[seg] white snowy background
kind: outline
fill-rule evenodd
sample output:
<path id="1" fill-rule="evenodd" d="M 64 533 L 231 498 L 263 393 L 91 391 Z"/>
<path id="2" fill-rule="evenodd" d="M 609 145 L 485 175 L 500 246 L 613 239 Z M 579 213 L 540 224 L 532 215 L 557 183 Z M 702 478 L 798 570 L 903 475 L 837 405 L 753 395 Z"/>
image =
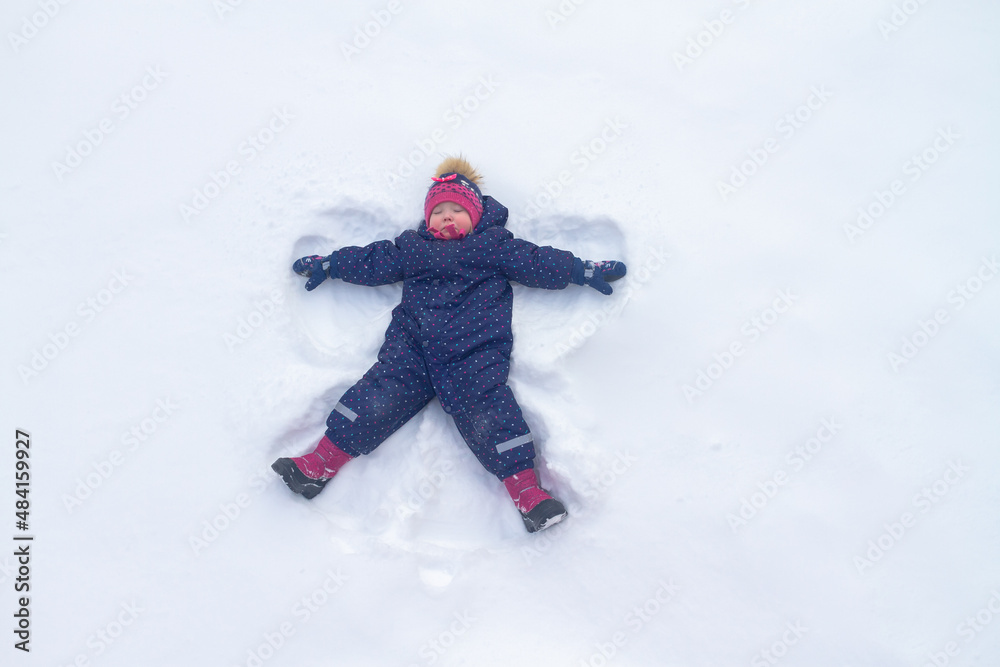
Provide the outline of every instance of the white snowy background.
<path id="1" fill-rule="evenodd" d="M 42 666 L 589 665 L 910 667 L 1000 665 L 1000 409 L 998 174 L 1000 98 L 1000 5 L 984 0 L 921 0 L 422 3 L 226 0 L 177 3 L 8 0 L 1 11 L 0 275 L 3 281 L 0 526 L 0 664 Z M 571 507 L 571 519 L 546 533 L 527 535 L 501 485 L 481 469 L 435 401 L 368 458 L 354 462 L 312 503 L 292 495 L 268 469 L 275 458 L 312 448 L 337 397 L 372 363 L 400 289 L 329 283 L 308 294 L 289 266 L 299 256 L 391 237 L 417 224 L 430 174 L 443 155 L 460 152 L 481 168 L 487 192 L 509 207 L 514 234 L 594 259 L 624 258 L 631 271 L 610 299 L 582 287 L 552 293 L 516 287 L 513 386 L 540 445 L 541 479 Z M 16 535 L 30 534 L 30 654 L 16 650 Z M 30 433 L 30 530 L 15 528 L 16 429 Z"/>

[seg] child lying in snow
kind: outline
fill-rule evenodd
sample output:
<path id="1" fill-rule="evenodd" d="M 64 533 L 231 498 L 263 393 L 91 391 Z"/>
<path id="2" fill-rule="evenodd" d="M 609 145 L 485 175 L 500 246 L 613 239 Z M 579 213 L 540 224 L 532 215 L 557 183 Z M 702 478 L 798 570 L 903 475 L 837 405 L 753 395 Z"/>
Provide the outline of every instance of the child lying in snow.
<path id="1" fill-rule="evenodd" d="M 480 191 L 481 175 L 462 158 L 448 158 L 441 164 L 425 198 L 424 219 L 418 230 L 406 230 L 393 241 L 377 241 L 365 247 L 345 247 L 326 257 L 312 256 L 296 260 L 292 270 L 309 278 L 304 288 L 311 291 L 328 277 L 371 286 L 403 281 L 402 301 L 395 309 L 376 363 L 341 398 L 329 416 L 326 433 L 313 452 L 294 458 L 279 458 L 272 466 L 293 492 L 312 499 L 346 462 L 375 448 L 437 396 L 445 412 L 451 415 L 463 439 L 485 468 L 502 480 L 530 533 L 560 522 L 567 515 L 564 506 L 540 487 L 534 469 L 535 449 L 532 436 L 507 381 L 513 340 L 511 280 L 532 288 L 563 289 L 571 283 L 590 286 L 609 296 L 613 290 L 608 283 L 626 275 L 625 263 L 583 261 L 568 252 L 515 239 L 505 228 L 508 209 Z"/>

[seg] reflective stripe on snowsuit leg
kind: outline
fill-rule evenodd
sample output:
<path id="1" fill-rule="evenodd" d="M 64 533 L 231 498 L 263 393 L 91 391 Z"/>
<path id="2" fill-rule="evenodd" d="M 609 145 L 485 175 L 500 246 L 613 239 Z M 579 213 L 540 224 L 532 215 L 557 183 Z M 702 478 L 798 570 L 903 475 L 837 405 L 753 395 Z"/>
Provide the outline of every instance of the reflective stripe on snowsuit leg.
<path id="1" fill-rule="evenodd" d="M 495 447 L 496 451 L 501 454 L 515 447 L 526 444 L 533 441 L 533 438 L 530 433 L 498 444 Z"/>
<path id="2" fill-rule="evenodd" d="M 339 401 L 334 408 L 334 412 L 338 412 L 346 417 L 349 421 L 353 422 L 357 419 L 358 415 L 353 411 L 348 408 Z"/>
<path id="3" fill-rule="evenodd" d="M 408 336 L 392 324 L 386 334 L 386 339 L 378 354 L 378 360 L 357 383 L 345 392 L 327 420 L 327 437 L 352 457 L 369 453 L 422 409 L 435 395 L 423 360 Z"/>

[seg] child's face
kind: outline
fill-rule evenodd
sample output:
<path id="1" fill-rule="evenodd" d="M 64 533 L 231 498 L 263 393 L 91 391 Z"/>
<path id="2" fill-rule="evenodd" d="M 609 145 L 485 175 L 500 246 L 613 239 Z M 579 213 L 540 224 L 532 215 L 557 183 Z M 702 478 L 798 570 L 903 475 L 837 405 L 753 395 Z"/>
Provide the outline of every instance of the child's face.
<path id="1" fill-rule="evenodd" d="M 428 221 L 428 229 L 436 238 L 448 240 L 465 238 L 472 230 L 473 224 L 469 213 L 464 207 L 455 202 L 442 202 L 433 209 Z"/>

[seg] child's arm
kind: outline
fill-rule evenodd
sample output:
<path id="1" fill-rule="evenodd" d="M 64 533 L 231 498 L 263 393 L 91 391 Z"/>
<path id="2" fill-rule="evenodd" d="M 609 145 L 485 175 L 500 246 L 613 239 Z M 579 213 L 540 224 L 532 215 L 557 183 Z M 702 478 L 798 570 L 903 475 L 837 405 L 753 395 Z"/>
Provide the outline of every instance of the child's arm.
<path id="1" fill-rule="evenodd" d="M 370 286 L 384 285 L 402 281 L 404 276 L 401 248 L 393 241 L 381 240 L 363 247 L 351 246 L 342 248 L 334 253 L 335 259 L 334 264 L 337 268 L 340 279 L 351 283 Z"/>
<path id="2" fill-rule="evenodd" d="M 500 266 L 504 274 L 508 279 L 528 287 L 550 289 L 562 289 L 570 285 L 574 256 L 569 252 L 548 246 L 540 247 L 530 242 L 514 238 L 508 238 L 500 245 L 498 256 Z M 504 234 L 510 235 L 505 229 Z"/>
<path id="3" fill-rule="evenodd" d="M 549 289 L 562 289 L 571 284 L 588 285 L 609 296 L 613 290 L 609 283 L 626 275 L 626 267 L 623 262 L 615 261 L 593 262 L 575 257 L 572 253 L 547 246 L 541 247 L 521 239 L 510 239 L 502 245 L 500 254 L 502 267 L 507 278 L 529 287 L 537 287 Z"/>
<path id="4" fill-rule="evenodd" d="M 404 279 L 399 247 L 392 241 L 382 240 L 363 247 L 350 246 L 339 249 L 327 257 L 311 256 L 299 259 L 293 265 L 293 270 L 300 275 L 310 276 L 304 288 L 310 291 L 323 282 L 327 277 L 361 285 L 373 286 L 390 284 Z"/>

